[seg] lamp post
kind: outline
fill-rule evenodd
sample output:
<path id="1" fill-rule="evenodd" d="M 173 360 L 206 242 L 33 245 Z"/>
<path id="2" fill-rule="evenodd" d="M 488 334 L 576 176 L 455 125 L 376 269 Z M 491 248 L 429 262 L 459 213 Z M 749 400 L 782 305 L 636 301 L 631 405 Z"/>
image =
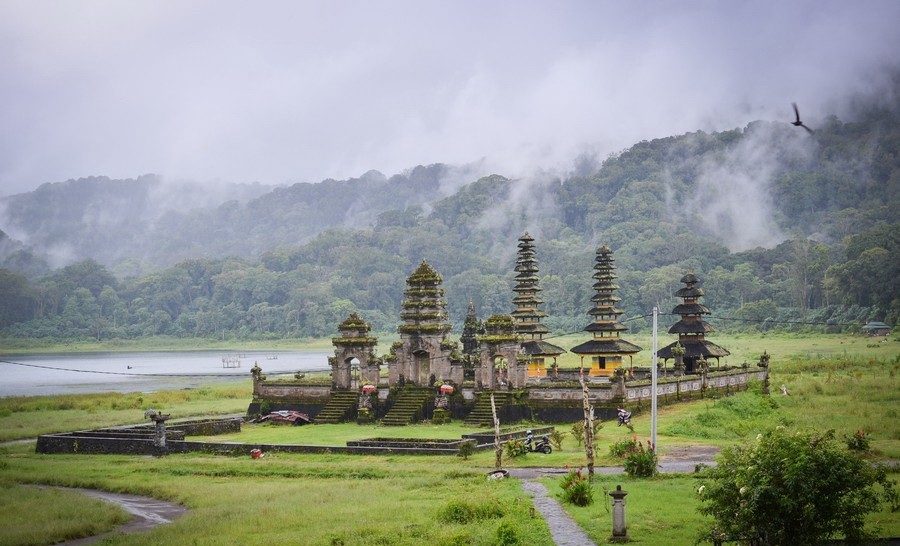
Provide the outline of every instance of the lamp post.
<path id="1" fill-rule="evenodd" d="M 656 452 L 657 438 L 657 389 L 658 373 L 657 369 L 658 351 L 658 306 L 654 306 L 652 312 L 652 350 L 651 373 L 651 437 L 652 449 Z"/>

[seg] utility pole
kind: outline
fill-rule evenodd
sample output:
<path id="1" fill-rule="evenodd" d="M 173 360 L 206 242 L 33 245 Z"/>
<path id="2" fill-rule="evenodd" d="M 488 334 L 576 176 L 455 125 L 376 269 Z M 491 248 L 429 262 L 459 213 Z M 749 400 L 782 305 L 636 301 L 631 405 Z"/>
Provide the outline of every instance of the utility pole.
<path id="1" fill-rule="evenodd" d="M 651 373 L 651 441 L 654 451 L 656 451 L 657 443 L 657 385 L 658 375 L 657 371 L 658 333 L 658 306 L 654 306 L 652 312 L 652 350 Z"/>

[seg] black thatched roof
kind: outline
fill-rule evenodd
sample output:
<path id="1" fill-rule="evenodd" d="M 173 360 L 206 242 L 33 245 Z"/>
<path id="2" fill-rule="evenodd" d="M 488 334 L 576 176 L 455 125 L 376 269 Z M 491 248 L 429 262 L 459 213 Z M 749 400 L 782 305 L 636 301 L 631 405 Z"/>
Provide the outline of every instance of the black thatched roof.
<path id="1" fill-rule="evenodd" d="M 571 352 L 578 354 L 631 354 L 639 352 L 642 348 L 624 340 L 614 338 L 606 340 L 593 339 L 578 345 L 572 348 Z"/>
<path id="2" fill-rule="evenodd" d="M 684 320 L 680 320 L 673 325 L 667 332 L 671 334 L 704 334 L 715 331 L 711 325 L 704 321 L 694 321 L 688 322 Z"/>
<path id="3" fill-rule="evenodd" d="M 683 357 L 688 358 L 696 358 L 702 356 L 705 358 L 720 358 L 731 354 L 728 350 L 708 340 L 699 340 L 695 342 L 683 342 L 682 346 L 685 352 Z M 674 358 L 672 351 L 677 342 L 668 345 L 659 350 L 657 354 L 659 358 L 666 360 Z"/>
<path id="4" fill-rule="evenodd" d="M 702 297 L 704 294 L 702 288 L 691 286 L 687 286 L 689 287 L 684 287 L 675 292 L 675 297 L 687 298 L 691 298 Z"/>
<path id="5" fill-rule="evenodd" d="M 562 348 L 545 341 L 539 340 L 524 341 L 521 346 L 525 354 L 535 356 L 558 356 L 566 351 Z"/>
<path id="6" fill-rule="evenodd" d="M 614 331 L 622 332 L 627 331 L 629 328 L 619 323 L 609 323 L 593 322 L 584 327 L 584 331 L 589 332 L 616 332 Z"/>
<path id="7" fill-rule="evenodd" d="M 699 282 L 699 278 L 695 275 L 692 273 L 688 273 L 682 277 L 680 282 L 687 284 L 695 284 Z"/>
<path id="8" fill-rule="evenodd" d="M 682 303 L 674 307 L 672 311 L 673 314 L 685 315 L 689 315 L 710 314 L 710 310 L 704 305 L 698 303 L 686 304 Z"/>

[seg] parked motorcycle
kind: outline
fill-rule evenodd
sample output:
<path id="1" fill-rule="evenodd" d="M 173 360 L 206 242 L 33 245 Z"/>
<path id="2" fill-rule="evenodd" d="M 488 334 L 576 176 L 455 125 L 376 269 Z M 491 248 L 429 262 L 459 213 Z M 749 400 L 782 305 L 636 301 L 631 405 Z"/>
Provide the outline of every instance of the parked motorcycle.
<path id="1" fill-rule="evenodd" d="M 550 444 L 548 436 L 545 435 L 535 438 L 531 430 L 527 430 L 526 433 L 526 437 L 524 443 L 529 452 L 540 452 L 546 454 L 550 454 L 552 451 L 552 447 Z"/>

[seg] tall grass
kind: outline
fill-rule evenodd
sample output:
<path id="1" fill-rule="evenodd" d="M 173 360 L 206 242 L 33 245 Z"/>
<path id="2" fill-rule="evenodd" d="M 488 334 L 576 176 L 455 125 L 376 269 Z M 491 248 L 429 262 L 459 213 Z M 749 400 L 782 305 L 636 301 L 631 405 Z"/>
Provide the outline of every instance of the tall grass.
<path id="1" fill-rule="evenodd" d="M 3 523 L 0 527 L 0 545 L 41 545 L 89 536 L 107 531 L 127 521 L 130 517 L 124 511 L 116 506 L 74 492 L 55 489 L 40 489 L 18 485 L 2 481 L 0 485 L 0 511 Z"/>

